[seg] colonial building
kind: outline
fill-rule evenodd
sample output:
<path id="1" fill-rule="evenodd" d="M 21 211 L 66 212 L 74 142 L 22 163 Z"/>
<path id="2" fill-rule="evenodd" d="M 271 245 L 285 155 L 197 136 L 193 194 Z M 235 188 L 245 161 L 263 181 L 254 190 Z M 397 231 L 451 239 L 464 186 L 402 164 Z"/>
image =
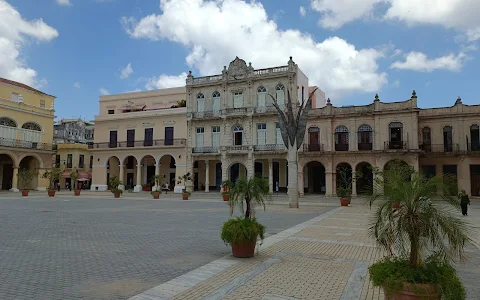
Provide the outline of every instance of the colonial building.
<path id="1" fill-rule="evenodd" d="M 178 101 L 185 100 L 185 87 L 105 96 L 99 98 L 100 114 L 95 117 L 95 130 L 94 143 L 88 146 L 93 154 L 93 183 L 91 187 L 92 191 L 106 190 L 109 179 L 113 176 L 118 176 L 126 188 L 132 189 L 137 192 L 147 185 L 151 184 L 151 178 L 155 175 L 161 175 L 163 183 L 169 183 L 170 187 L 175 186 L 177 177 L 185 175 L 187 126 L 186 117 L 186 107 L 179 107 Z"/>
<path id="2" fill-rule="evenodd" d="M 50 168 L 52 164 L 52 150 L 54 115 L 54 97 L 24 84 L 6 79 L 0 77 L 0 190 L 9 190 L 18 191 L 18 188 L 46 189 L 49 181 L 41 177 L 45 169 Z M 20 168 L 26 168 L 39 171 L 39 175 L 27 186 L 18 186 L 17 175 Z"/>
<path id="3" fill-rule="evenodd" d="M 55 165 L 64 169 L 64 172 L 60 178 L 59 183 L 61 188 L 74 187 L 71 177 L 72 172 L 78 172 L 78 181 L 87 187 L 91 186 L 92 174 L 93 156 L 87 144 L 73 143 L 57 143 L 57 151 L 55 157 Z"/>
<path id="4" fill-rule="evenodd" d="M 93 143 L 94 139 L 94 124 L 90 122 L 86 122 L 80 119 L 63 119 L 54 124 L 54 143 L 72 143 L 89 144 Z"/>

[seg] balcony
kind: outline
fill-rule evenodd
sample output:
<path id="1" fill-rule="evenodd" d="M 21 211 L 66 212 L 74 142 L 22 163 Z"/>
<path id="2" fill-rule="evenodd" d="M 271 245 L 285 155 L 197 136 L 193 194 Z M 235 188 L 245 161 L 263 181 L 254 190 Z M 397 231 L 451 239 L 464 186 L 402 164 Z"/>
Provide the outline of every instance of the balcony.
<path id="1" fill-rule="evenodd" d="M 192 153 L 200 154 L 205 153 L 203 154 L 215 153 L 219 153 L 219 147 L 207 146 L 203 146 L 205 147 L 196 147 L 192 148 Z"/>
<path id="2" fill-rule="evenodd" d="M 254 145 L 254 151 L 259 152 L 286 152 L 287 149 L 286 148 L 283 144 L 267 144 L 263 145 Z"/>
<path id="3" fill-rule="evenodd" d="M 427 153 L 454 153 L 459 152 L 459 145 L 457 144 L 422 144 L 421 146 L 420 144 L 420 149 Z"/>
<path id="4" fill-rule="evenodd" d="M 480 143 L 478 142 L 476 143 L 471 143 L 467 144 L 467 151 L 470 152 L 479 152 L 480 154 Z"/>
<path id="5" fill-rule="evenodd" d="M 3 138 L 0 137 L 0 147 L 10 147 L 14 148 L 31 149 L 40 150 L 53 151 L 54 147 L 52 144 L 43 143 L 39 142 L 35 142 L 20 140 L 13 139 Z"/>
<path id="6" fill-rule="evenodd" d="M 384 149 L 387 150 L 408 150 L 407 143 L 403 141 L 390 141 L 384 143 Z"/>
<path id="7" fill-rule="evenodd" d="M 349 149 L 349 145 L 347 144 L 335 144 L 335 151 L 348 151 Z"/>
<path id="8" fill-rule="evenodd" d="M 238 108 L 229 108 L 225 109 L 222 111 L 224 115 L 229 116 L 245 116 L 249 110 L 247 107 L 240 107 Z"/>
<path id="9" fill-rule="evenodd" d="M 255 114 L 277 114 L 277 112 L 276 108 L 272 105 L 268 105 L 269 106 L 254 107 Z M 286 109 L 285 108 L 285 105 L 281 105 L 278 107 L 282 110 Z"/>
<path id="10" fill-rule="evenodd" d="M 220 110 L 214 110 L 216 111 L 212 111 L 194 112 L 190 113 L 191 118 L 194 119 L 211 119 L 220 118 L 221 116 Z"/>
<path id="11" fill-rule="evenodd" d="M 323 152 L 323 144 L 304 144 L 303 147 L 303 151 L 306 152 Z"/>
<path id="12" fill-rule="evenodd" d="M 225 146 L 225 150 L 227 151 L 234 152 L 238 152 L 242 153 L 247 152 L 249 151 L 250 147 L 249 145 L 233 145 L 231 146 Z"/>
<path id="13" fill-rule="evenodd" d="M 90 149 L 99 149 L 120 148 L 125 148 L 132 147 L 137 148 L 144 147 L 149 148 L 149 147 L 153 148 L 168 147 L 182 147 L 186 146 L 186 139 L 168 139 L 164 140 L 150 140 L 130 141 L 126 141 L 114 143 L 106 142 L 89 144 L 88 147 Z"/>
<path id="14" fill-rule="evenodd" d="M 358 143 L 358 150 L 361 151 L 371 151 L 373 148 L 373 144 L 371 143 Z"/>

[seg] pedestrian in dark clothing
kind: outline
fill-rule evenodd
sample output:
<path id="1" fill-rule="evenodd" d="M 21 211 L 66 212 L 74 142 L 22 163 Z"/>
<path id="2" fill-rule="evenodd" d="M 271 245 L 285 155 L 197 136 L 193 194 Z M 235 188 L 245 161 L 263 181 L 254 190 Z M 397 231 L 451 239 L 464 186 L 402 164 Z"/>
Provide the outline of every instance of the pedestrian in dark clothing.
<path id="1" fill-rule="evenodd" d="M 468 214 L 468 205 L 470 204 L 470 200 L 468 196 L 465 191 L 466 190 L 462 190 L 460 194 L 459 195 L 460 202 L 462 213 L 462 215 L 467 216 Z"/>

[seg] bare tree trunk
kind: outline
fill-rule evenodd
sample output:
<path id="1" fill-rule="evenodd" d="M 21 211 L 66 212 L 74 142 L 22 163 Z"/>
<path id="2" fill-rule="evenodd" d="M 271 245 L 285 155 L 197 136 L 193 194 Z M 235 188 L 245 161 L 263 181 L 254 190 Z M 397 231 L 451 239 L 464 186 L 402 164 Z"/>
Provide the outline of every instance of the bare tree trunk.
<path id="1" fill-rule="evenodd" d="M 246 206 L 245 219 L 246 219 L 250 218 L 250 214 L 251 208 L 250 200 L 249 199 L 245 199 L 246 201 Z"/>
<path id="2" fill-rule="evenodd" d="M 288 185 L 289 207 L 292 208 L 299 208 L 298 182 L 298 175 L 297 152 L 296 140 L 294 145 L 288 148 Z"/>

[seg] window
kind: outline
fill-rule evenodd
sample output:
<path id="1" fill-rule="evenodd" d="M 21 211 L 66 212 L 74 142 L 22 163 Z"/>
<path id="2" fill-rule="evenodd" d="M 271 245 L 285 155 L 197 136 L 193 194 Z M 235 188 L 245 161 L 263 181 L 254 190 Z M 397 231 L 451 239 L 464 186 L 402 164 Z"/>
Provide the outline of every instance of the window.
<path id="1" fill-rule="evenodd" d="M 284 145 L 284 143 L 281 133 L 280 123 L 278 122 L 276 122 L 276 144 L 279 145 Z"/>
<path id="2" fill-rule="evenodd" d="M 18 102 L 19 100 L 19 94 L 15 93 L 12 93 L 12 101 Z"/>
<path id="3" fill-rule="evenodd" d="M 266 88 L 262 86 L 257 89 L 257 105 L 258 107 L 262 107 L 266 106 Z"/>
<path id="4" fill-rule="evenodd" d="M 40 106 L 41 108 L 45 108 L 45 100 L 40 100 Z"/>
<path id="5" fill-rule="evenodd" d="M 280 105 L 285 103 L 285 88 L 283 84 L 280 84 L 276 86 L 276 95 L 277 103 Z"/>
<path id="6" fill-rule="evenodd" d="M 389 149 L 403 149 L 403 124 L 400 122 L 393 122 L 389 124 L 389 134 L 390 136 Z"/>
<path id="7" fill-rule="evenodd" d="M 372 140 L 373 142 L 372 133 L 372 129 L 370 125 L 363 124 L 365 125 L 361 125 L 358 129 L 358 150 L 372 150 Z"/>
<path id="8" fill-rule="evenodd" d="M 202 127 L 198 127 L 200 128 L 196 128 L 196 147 L 203 147 L 204 145 L 204 128 Z"/>
<path id="9" fill-rule="evenodd" d="M 340 125 L 335 130 L 335 151 L 348 151 L 349 136 L 347 127 L 346 126 Z"/>
<path id="10" fill-rule="evenodd" d="M 444 146 L 444 151 L 447 152 L 452 152 L 453 148 L 452 128 L 451 126 L 450 126 L 446 126 L 443 128 Z"/>
<path id="11" fill-rule="evenodd" d="M 84 168 L 84 155 L 79 155 L 79 168 Z"/>
<path id="12" fill-rule="evenodd" d="M 470 127 L 471 145 L 471 147 L 470 147 L 472 151 L 479 151 L 480 149 L 480 129 L 478 125 L 475 124 Z"/>
<path id="13" fill-rule="evenodd" d="M 174 127 L 165 127 L 165 145 L 173 145 L 174 143 Z"/>
<path id="14" fill-rule="evenodd" d="M 131 130 L 127 130 L 127 147 L 134 147 L 135 145 L 135 130 L 133 129 L 129 129 Z"/>
<path id="15" fill-rule="evenodd" d="M 244 106 L 243 101 L 243 92 L 239 91 L 233 93 L 233 102 L 234 108 L 240 108 Z"/>
<path id="16" fill-rule="evenodd" d="M 204 96 L 202 93 L 199 93 L 197 96 L 197 112 L 204 112 L 205 97 Z"/>
<path id="17" fill-rule="evenodd" d="M 243 143 L 243 127 L 239 125 L 235 125 L 233 129 L 234 139 L 234 145 L 242 145 Z"/>
<path id="18" fill-rule="evenodd" d="M 217 91 L 212 94 L 212 109 L 214 112 L 218 112 L 220 109 L 220 93 Z"/>
<path id="19" fill-rule="evenodd" d="M 108 110 L 108 114 L 114 114 L 114 110 Z"/>
<path id="20" fill-rule="evenodd" d="M 428 127 L 424 127 L 422 130 L 422 148 L 423 150 L 428 152 L 431 151 L 431 129 Z"/>
<path id="21" fill-rule="evenodd" d="M 72 154 L 68 154 L 67 157 L 67 163 L 66 168 L 72 168 Z"/>
<path id="22" fill-rule="evenodd" d="M 109 144 L 109 148 L 116 148 L 117 146 L 117 131 L 110 131 Z"/>
<path id="23" fill-rule="evenodd" d="M 257 145 L 265 145 L 266 143 L 266 124 L 264 123 L 259 123 L 261 124 L 257 124 Z"/>
<path id="24" fill-rule="evenodd" d="M 55 158 L 55 167 L 58 168 L 60 167 L 60 155 L 56 155 Z"/>
<path id="25" fill-rule="evenodd" d="M 17 127 L 17 126 L 16 122 L 12 119 L 7 117 L 1 117 L 0 120 L 0 126 Z"/>
<path id="26" fill-rule="evenodd" d="M 92 169 L 93 165 L 93 156 L 90 156 L 89 168 Z"/>
<path id="27" fill-rule="evenodd" d="M 36 131 L 41 131 L 41 127 L 37 124 L 32 122 L 28 122 L 22 125 L 23 130 L 24 129 L 26 129 Z"/>
<path id="28" fill-rule="evenodd" d="M 215 147 L 219 147 L 220 145 L 220 126 L 213 126 L 212 129 L 212 146 Z"/>
<path id="29" fill-rule="evenodd" d="M 144 146 L 152 146 L 153 144 L 153 128 L 145 128 L 144 137 Z"/>

